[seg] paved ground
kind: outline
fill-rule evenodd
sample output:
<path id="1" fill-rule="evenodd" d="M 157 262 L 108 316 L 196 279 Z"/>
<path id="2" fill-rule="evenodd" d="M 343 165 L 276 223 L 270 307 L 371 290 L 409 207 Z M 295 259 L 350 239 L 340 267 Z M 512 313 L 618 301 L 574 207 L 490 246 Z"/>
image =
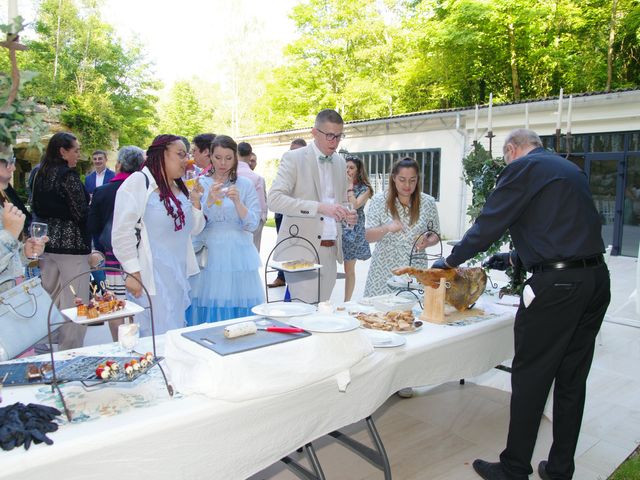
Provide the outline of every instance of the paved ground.
<path id="1" fill-rule="evenodd" d="M 495 369 L 479 377 L 468 380 L 463 387 L 456 382 L 418 388 L 416 397 L 404 401 L 393 395 L 374 415 L 380 433 L 390 456 L 394 480 L 479 479 L 470 466 L 475 457 L 495 461 L 504 447 L 509 418 L 509 374 Z M 636 287 L 637 259 L 628 257 L 610 257 L 609 262 L 612 281 L 612 300 L 599 337 L 588 385 L 588 394 L 580 440 L 576 454 L 576 480 L 605 479 L 640 445 L 640 318 L 636 311 L 635 300 L 628 299 Z M 382 479 L 382 473 L 325 437 L 318 441 L 318 454 L 328 479 Z M 549 450 L 552 436 L 550 419 L 543 417 L 533 460 L 534 470 Z M 295 478 L 283 465 L 277 464 L 251 478 L 281 480 Z M 369 262 L 356 262 L 357 284 L 353 299 L 362 297 Z M 275 244 L 275 229 L 265 229 L 262 256 L 266 260 L 270 246 Z M 337 304 L 343 300 L 344 281 L 339 278 L 331 300 Z M 361 441 L 368 441 L 360 424 L 350 427 Z M 504 274 L 494 273 L 495 281 L 504 281 Z M 539 478 L 535 472 L 530 478 Z"/>

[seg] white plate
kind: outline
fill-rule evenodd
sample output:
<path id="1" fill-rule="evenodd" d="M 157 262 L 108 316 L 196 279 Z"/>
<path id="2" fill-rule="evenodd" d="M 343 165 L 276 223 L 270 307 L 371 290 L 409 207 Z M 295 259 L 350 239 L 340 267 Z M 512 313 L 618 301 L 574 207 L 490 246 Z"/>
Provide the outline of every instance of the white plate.
<path id="1" fill-rule="evenodd" d="M 133 302 L 127 300 L 125 302 L 125 306 L 122 310 L 118 310 L 110 313 L 100 315 L 96 318 L 84 318 L 79 320 L 77 317 L 77 307 L 62 310 L 61 313 L 75 323 L 80 324 L 90 324 L 98 322 L 131 316 L 143 312 L 144 308 Z"/>
<path id="2" fill-rule="evenodd" d="M 417 290 L 424 289 L 422 285 L 414 279 L 407 281 L 400 280 L 395 276 L 388 279 L 386 283 L 390 286 L 394 288 L 403 289 Z"/>
<path id="3" fill-rule="evenodd" d="M 375 348 L 391 348 L 400 346 L 406 344 L 406 339 L 402 336 L 392 332 L 381 331 L 369 329 L 364 329 L 365 334 L 368 336 L 372 343 Z"/>
<path id="4" fill-rule="evenodd" d="M 298 316 L 307 315 L 316 312 L 316 307 L 310 304 L 295 302 L 276 302 L 272 303 L 264 303 L 253 307 L 251 311 L 255 314 L 264 316 L 275 319 L 283 319 Z"/>
<path id="5" fill-rule="evenodd" d="M 294 318 L 290 320 L 291 324 L 312 332 L 327 333 L 347 332 L 348 331 L 354 330 L 360 327 L 360 322 L 355 318 L 346 316 L 326 315 L 317 314 L 301 318 Z"/>
<path id="6" fill-rule="evenodd" d="M 313 266 L 302 268 L 291 268 L 283 267 L 283 264 L 290 260 L 280 261 L 276 261 L 272 260 L 269 264 L 269 267 L 291 273 L 302 272 L 316 270 L 323 266 L 319 264 L 313 264 Z"/>

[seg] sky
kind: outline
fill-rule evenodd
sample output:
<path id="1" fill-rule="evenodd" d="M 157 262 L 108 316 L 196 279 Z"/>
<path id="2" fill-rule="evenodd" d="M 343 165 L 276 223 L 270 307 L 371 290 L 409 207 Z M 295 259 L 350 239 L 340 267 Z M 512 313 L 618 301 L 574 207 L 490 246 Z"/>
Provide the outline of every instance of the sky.
<path id="1" fill-rule="evenodd" d="M 294 25 L 287 15 L 298 0 L 105 0 L 102 9 L 103 20 L 113 25 L 118 35 L 125 39 L 137 37 L 145 47 L 148 57 L 155 65 L 156 72 L 165 85 L 169 86 L 176 80 L 198 76 L 206 80 L 217 81 L 220 69 L 216 65 L 225 60 L 225 46 L 234 41 L 239 41 L 237 32 L 245 25 L 260 36 L 262 45 L 269 55 L 278 55 L 284 45 L 294 38 Z M 37 0 L 18 0 L 19 14 L 29 22 L 34 22 Z M 6 21 L 8 0 L 0 0 L 0 21 Z"/>

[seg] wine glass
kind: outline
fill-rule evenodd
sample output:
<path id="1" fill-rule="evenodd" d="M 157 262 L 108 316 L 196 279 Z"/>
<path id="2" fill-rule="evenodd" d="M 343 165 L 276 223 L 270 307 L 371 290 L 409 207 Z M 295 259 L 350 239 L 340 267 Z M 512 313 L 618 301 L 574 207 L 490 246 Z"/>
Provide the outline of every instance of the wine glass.
<path id="1" fill-rule="evenodd" d="M 38 241 L 39 244 L 43 241 L 41 239 L 47 235 L 48 231 L 48 225 L 45 223 L 36 222 L 32 222 L 30 226 L 30 236 Z M 38 255 L 36 254 L 32 257 L 28 257 L 33 260 L 38 259 Z"/>
<path id="2" fill-rule="evenodd" d="M 139 324 L 133 323 L 124 323 L 118 326 L 118 340 L 120 347 L 124 349 L 129 355 L 133 355 L 134 351 L 139 339 L 140 331 Z"/>
<path id="3" fill-rule="evenodd" d="M 343 230 L 344 229 L 349 230 L 353 230 L 355 224 L 350 224 L 346 219 L 342 221 Z M 343 208 L 350 212 L 354 211 L 352 204 L 349 202 L 343 202 L 342 205 Z"/>

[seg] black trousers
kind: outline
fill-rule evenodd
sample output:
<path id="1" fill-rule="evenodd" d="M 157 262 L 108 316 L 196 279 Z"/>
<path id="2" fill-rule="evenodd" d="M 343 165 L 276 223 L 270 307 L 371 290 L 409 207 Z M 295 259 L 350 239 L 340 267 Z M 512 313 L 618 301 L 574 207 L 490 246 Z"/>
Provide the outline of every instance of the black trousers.
<path id="1" fill-rule="evenodd" d="M 279 232 L 283 217 L 283 215 L 279 213 L 275 213 L 274 218 L 275 216 L 276 232 Z M 277 277 L 283 281 L 285 281 L 285 278 L 284 273 L 282 270 L 278 270 Z"/>
<path id="2" fill-rule="evenodd" d="M 592 361 L 596 337 L 610 301 L 610 279 L 606 264 L 595 267 L 536 273 L 527 281 L 536 296 L 527 309 L 521 300 L 514 325 L 515 353 L 512 368 L 512 392 L 510 408 L 510 421 L 507 445 L 500 457 L 504 470 L 514 478 L 526 478 L 532 473 L 531 460 L 541 419 L 548 394 L 554 379 L 553 408 L 553 442 L 548 458 L 547 472 L 554 479 L 571 479 L 575 469 L 574 456 L 580 430 L 586 394 L 586 381 Z"/>

